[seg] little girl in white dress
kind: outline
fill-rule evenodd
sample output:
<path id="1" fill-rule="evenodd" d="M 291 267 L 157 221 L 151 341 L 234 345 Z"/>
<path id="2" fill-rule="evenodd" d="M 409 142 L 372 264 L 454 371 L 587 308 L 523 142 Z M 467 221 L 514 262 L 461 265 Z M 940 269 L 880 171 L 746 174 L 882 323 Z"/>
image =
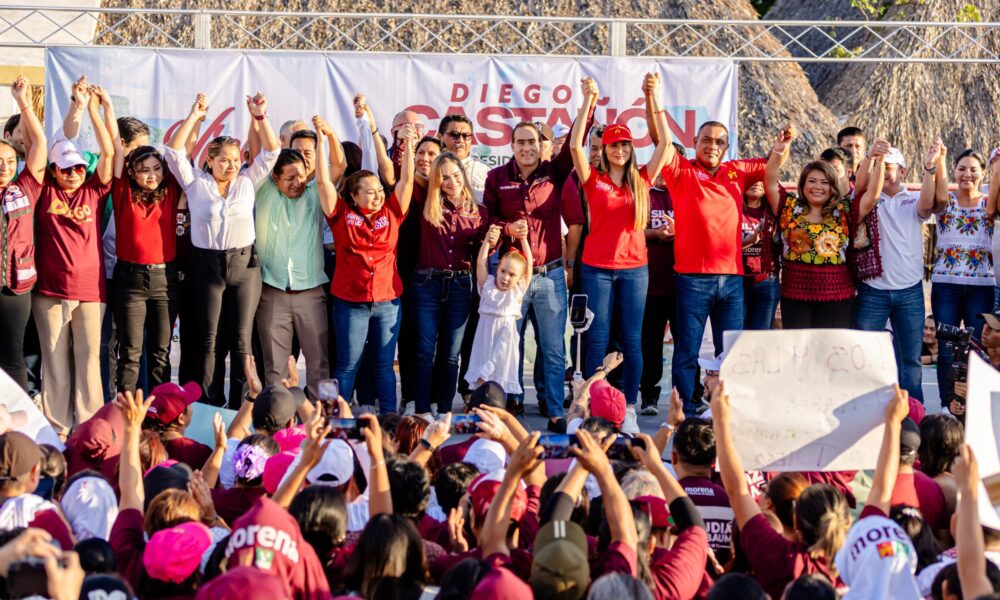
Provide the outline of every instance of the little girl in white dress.
<path id="1" fill-rule="evenodd" d="M 500 228 L 494 225 L 490 227 L 477 259 L 477 279 L 480 295 L 479 313 L 480 317 L 475 335 L 466 378 L 473 390 L 488 381 L 497 382 L 507 394 L 522 394 L 518 375 L 520 358 L 519 351 L 519 334 L 515 324 L 521 317 L 521 303 L 530 283 L 532 259 L 529 244 L 521 237 L 523 252 L 513 249 L 503 256 L 498 265 L 496 277 L 489 275 L 487 263 L 491 248 L 499 242 Z"/>

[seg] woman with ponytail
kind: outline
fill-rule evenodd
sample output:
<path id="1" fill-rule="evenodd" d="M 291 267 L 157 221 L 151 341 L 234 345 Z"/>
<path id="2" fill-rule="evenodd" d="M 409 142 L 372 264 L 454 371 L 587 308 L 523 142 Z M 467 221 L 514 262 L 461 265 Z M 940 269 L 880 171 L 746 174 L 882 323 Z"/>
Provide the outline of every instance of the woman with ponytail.
<path id="1" fill-rule="evenodd" d="M 604 129 L 600 158 L 596 168 L 592 168 L 584 141 L 584 126 L 599 97 L 597 84 L 590 77 L 581 83 L 584 100 L 570 138 L 570 150 L 590 211 L 590 231 L 582 258 L 582 290 L 588 297 L 588 306 L 596 316 L 588 332 L 584 376 L 589 377 L 597 370 L 607 352 L 613 318 L 642 320 L 649 278 L 645 228 L 649 215 L 649 191 L 652 181 L 666 164 L 665 148 L 671 145 L 664 113 L 659 104 L 659 75 L 647 74 L 643 85 L 654 121 L 648 125 L 661 133 L 651 159 L 645 166 L 639 167 L 631 131 L 625 125 L 613 124 Z M 638 434 L 635 411 L 643 363 L 640 327 L 619 327 L 625 367 L 623 379 L 627 408 L 623 431 Z"/>

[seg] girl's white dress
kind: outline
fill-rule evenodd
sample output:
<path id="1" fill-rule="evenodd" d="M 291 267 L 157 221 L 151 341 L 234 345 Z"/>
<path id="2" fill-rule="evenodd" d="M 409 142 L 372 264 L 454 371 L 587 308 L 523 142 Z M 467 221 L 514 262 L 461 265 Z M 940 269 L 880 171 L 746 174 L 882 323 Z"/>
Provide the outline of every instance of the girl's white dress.
<path id="1" fill-rule="evenodd" d="M 497 382 L 506 393 L 517 394 L 522 393 L 518 375 L 520 357 L 519 352 L 519 335 L 516 325 L 517 320 L 521 318 L 521 304 L 526 291 L 523 281 L 506 291 L 498 290 L 494 277 L 490 275 L 480 287 L 479 321 L 475 335 L 466 378 L 470 385 L 474 386 L 479 379 Z"/>

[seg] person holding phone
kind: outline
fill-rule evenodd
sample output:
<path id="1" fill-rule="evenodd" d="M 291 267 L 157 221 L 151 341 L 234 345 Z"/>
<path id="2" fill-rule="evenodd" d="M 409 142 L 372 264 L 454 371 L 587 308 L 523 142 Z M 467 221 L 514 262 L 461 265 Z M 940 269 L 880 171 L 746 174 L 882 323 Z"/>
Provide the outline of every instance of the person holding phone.
<path id="1" fill-rule="evenodd" d="M 649 277 L 645 230 L 649 216 L 649 190 L 653 179 L 666 163 L 666 147 L 672 147 L 665 135 L 659 140 L 647 165 L 639 166 L 631 131 L 628 127 L 618 124 L 609 125 L 603 133 L 600 163 L 592 169 L 587 149 L 583 145 L 585 133 L 583 125 L 597 103 L 599 94 L 596 82 L 588 77 L 582 81 L 583 102 L 569 142 L 574 165 L 581 182 L 590 212 L 590 232 L 583 252 L 582 283 L 595 319 L 588 331 L 587 350 L 584 373 L 588 376 L 594 373 L 609 348 L 612 319 L 618 319 L 623 325 L 619 327 L 620 341 L 625 360 L 623 386 L 628 406 L 623 427 L 624 432 L 639 433 L 635 410 L 643 364 L 641 345 L 641 328 L 624 326 L 625 318 L 640 319 L 644 311 Z M 659 74 L 646 74 L 644 85 L 656 126 L 661 131 L 667 131 L 665 112 L 659 108 Z"/>

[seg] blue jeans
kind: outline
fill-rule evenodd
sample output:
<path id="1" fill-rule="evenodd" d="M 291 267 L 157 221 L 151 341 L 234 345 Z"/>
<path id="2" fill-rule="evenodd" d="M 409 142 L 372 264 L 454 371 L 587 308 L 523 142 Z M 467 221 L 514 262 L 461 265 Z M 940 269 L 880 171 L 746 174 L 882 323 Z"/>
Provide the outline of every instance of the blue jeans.
<path id="1" fill-rule="evenodd" d="M 854 308 L 854 327 L 866 331 L 885 331 L 887 322 L 891 323 L 894 351 L 896 356 L 899 385 L 907 390 L 910 396 L 923 400 L 922 385 L 922 369 L 920 360 L 925 310 L 922 283 L 900 290 L 879 290 L 863 282 L 858 285 L 858 293 Z"/>
<path id="2" fill-rule="evenodd" d="M 338 379 L 341 395 L 346 399 L 350 398 L 354 390 L 359 367 L 367 343 L 371 352 L 376 392 L 381 413 L 397 412 L 396 377 L 393 368 L 394 355 L 399 331 L 401 315 L 399 298 L 382 302 L 352 302 L 333 297 L 332 317 L 337 333 L 337 361 L 332 377 Z"/>
<path id="3" fill-rule="evenodd" d="M 780 295 L 780 286 L 777 276 L 773 275 L 755 284 L 753 276 L 747 277 L 744 286 L 744 330 L 770 330 L 773 325 L 774 318 Z"/>
<path id="4" fill-rule="evenodd" d="M 432 398 L 436 401 L 439 415 L 450 411 L 457 388 L 460 350 L 472 302 L 472 283 L 471 276 L 450 279 L 436 278 L 418 273 L 414 275 L 411 288 L 414 307 L 416 346 L 413 398 L 416 412 L 423 413 L 430 412 Z"/>
<path id="5" fill-rule="evenodd" d="M 584 264 L 581 269 L 581 283 L 583 291 L 588 297 L 588 308 L 596 315 L 588 331 L 584 376 L 589 378 L 602 363 L 603 359 L 608 352 L 613 319 L 617 319 L 620 326 L 617 330 L 624 359 L 622 367 L 622 387 L 628 405 L 634 405 L 637 401 L 643 367 L 642 344 L 642 324 L 649 279 L 648 266 L 629 269 L 603 269 Z"/>
<path id="6" fill-rule="evenodd" d="M 539 405 L 544 400 L 550 418 L 560 418 L 564 415 L 563 398 L 565 371 L 565 348 L 564 337 L 567 315 L 567 291 L 564 271 L 561 266 L 542 274 L 534 275 L 522 303 L 521 310 L 522 317 L 518 320 L 517 325 L 520 335 L 519 353 L 522 358 L 519 362 L 519 379 L 523 384 L 523 343 L 526 326 L 530 317 L 537 326 L 536 333 L 537 350 L 543 359 L 544 395 L 539 398 Z M 519 403 L 523 403 L 523 394 L 510 396 Z"/>
<path id="7" fill-rule="evenodd" d="M 723 331 L 742 329 L 744 318 L 744 290 L 743 275 L 700 275 L 678 274 L 676 279 L 677 285 L 677 318 L 673 328 L 675 342 L 672 369 L 672 383 L 685 403 L 685 412 L 690 412 L 695 406 L 693 395 L 697 382 L 698 366 L 697 361 L 707 320 L 711 316 L 715 355 L 723 352 Z"/>
<path id="8" fill-rule="evenodd" d="M 979 341 L 985 320 L 979 314 L 992 311 L 994 296 L 994 286 L 982 286 L 945 283 L 933 283 L 931 293 L 932 312 L 938 325 L 943 323 L 955 326 L 962 324 L 967 328 L 971 328 L 973 338 Z M 953 353 L 948 344 L 939 344 L 939 351 L 937 369 L 939 393 L 944 405 L 954 390 L 952 375 Z"/>

